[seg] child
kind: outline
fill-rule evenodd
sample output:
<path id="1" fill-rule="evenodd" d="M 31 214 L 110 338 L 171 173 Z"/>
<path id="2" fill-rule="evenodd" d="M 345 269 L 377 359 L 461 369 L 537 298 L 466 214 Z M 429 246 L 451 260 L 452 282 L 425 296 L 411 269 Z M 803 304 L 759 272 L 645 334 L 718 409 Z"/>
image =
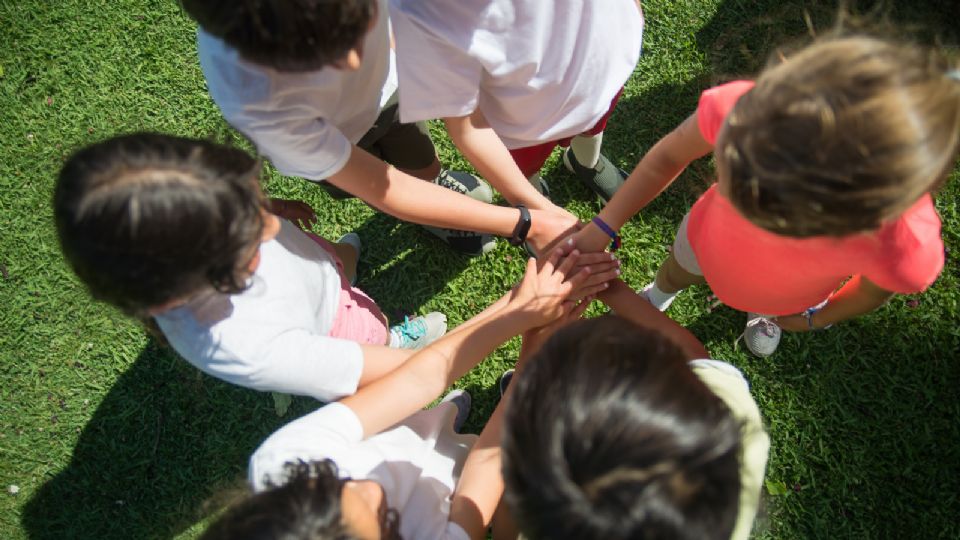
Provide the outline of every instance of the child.
<path id="1" fill-rule="evenodd" d="M 404 538 L 408 540 L 436 540 L 444 538 L 484 538 L 502 494 L 498 445 L 502 412 L 499 407 L 479 437 L 458 435 L 451 428 L 455 415 L 465 419 L 467 402 L 450 398 L 431 410 L 420 409 L 507 339 L 526 329 L 542 326 L 564 316 L 578 316 L 589 302 L 589 296 L 603 287 L 598 281 L 612 277 L 612 264 L 577 270 L 578 259 L 601 256 L 571 254 L 561 259 L 559 249 L 538 270 L 531 259 L 521 284 L 483 312 L 418 353 L 397 370 L 351 396 L 294 421 L 270 436 L 250 458 L 250 480 L 257 494 L 228 511 L 203 534 L 205 539 L 293 538 L 309 530 L 312 538 Z M 588 299 L 575 308 L 571 303 L 585 294 Z M 463 406 L 458 416 L 451 400 Z"/>
<path id="2" fill-rule="evenodd" d="M 756 514 L 770 442 L 743 375 L 730 364 L 711 359 L 692 335 L 656 311 L 620 281 L 599 294 L 619 315 L 575 323 L 559 329 L 527 363 L 521 363 L 509 387 L 515 387 L 504 418 L 503 469 L 507 507 L 525 538 L 576 538 L 582 540 L 646 538 L 707 539 L 747 539 Z"/>
<path id="3" fill-rule="evenodd" d="M 445 316 L 436 312 L 388 330 L 383 315 L 371 299 L 350 285 L 359 255 L 358 238 L 333 245 L 269 214 L 258 183 L 259 164 L 244 152 L 204 141 L 145 133 L 116 137 L 78 151 L 64 164 L 54 195 L 55 218 L 61 245 L 69 263 L 94 296 L 142 319 L 152 318 L 175 350 L 199 369 L 229 382 L 258 390 L 307 395 L 326 401 L 350 394 L 401 364 L 413 350 L 445 333 Z"/>
<path id="4" fill-rule="evenodd" d="M 425 124 L 400 124 L 397 113 L 396 78 L 388 28 L 386 0 L 346 0 L 335 2 L 284 0 L 213 2 L 206 0 L 182 0 L 183 8 L 199 23 L 198 52 L 210 93 L 228 121 L 255 143 L 259 151 L 270 158 L 280 172 L 335 186 L 334 192 L 353 196 L 394 217 L 423 225 L 463 253 L 480 254 L 495 246 L 490 236 L 462 231 L 476 231 L 504 236 L 519 244 L 525 238 L 513 238 L 526 214 L 493 205 L 490 187 L 469 174 L 442 172 Z M 553 205 L 531 207 L 530 241 L 539 248 L 576 223 L 575 217 Z"/>
<path id="5" fill-rule="evenodd" d="M 396 33 L 401 118 L 405 123 L 442 117 L 452 140 L 483 176 L 511 202 L 540 207 L 540 199 L 524 178 L 540 188 L 539 170 L 557 144 L 570 147 L 564 154 L 565 165 L 602 198 L 607 201 L 623 182 L 624 174 L 599 152 L 603 131 L 623 86 L 635 68 L 640 53 L 643 21 L 639 3 L 633 0 L 559 0 L 547 3 L 536 0 L 488 0 L 483 2 L 391 0 L 391 20 Z"/>
<path id="6" fill-rule="evenodd" d="M 603 246 L 614 232 L 665 188 L 692 160 L 712 152 L 717 162 L 717 181 L 683 218 L 672 252 L 643 294 L 663 311 L 679 291 L 692 284 L 706 282 L 722 302 L 749 313 L 745 335 L 747 348 L 759 356 L 771 355 L 779 344 L 781 328 L 791 331 L 817 330 L 876 309 L 895 293 L 920 293 L 936 279 L 945 261 L 939 219 L 930 194 L 944 179 L 956 160 L 960 127 L 960 85 L 942 57 L 917 47 L 901 46 L 868 37 L 840 37 L 820 41 L 765 70 L 755 82 L 737 81 L 704 91 L 696 112 L 645 154 L 621 191 L 579 235 L 576 244 L 585 251 Z"/>

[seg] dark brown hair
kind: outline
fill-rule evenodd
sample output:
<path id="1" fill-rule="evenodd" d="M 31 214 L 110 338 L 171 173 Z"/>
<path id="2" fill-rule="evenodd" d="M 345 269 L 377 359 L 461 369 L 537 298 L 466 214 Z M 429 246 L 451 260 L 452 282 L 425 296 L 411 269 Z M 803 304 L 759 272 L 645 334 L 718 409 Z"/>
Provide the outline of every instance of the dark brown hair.
<path id="1" fill-rule="evenodd" d="M 516 386 L 506 413 L 502 446 L 506 501 L 524 536 L 534 539 L 623 540 L 636 538 L 729 539 L 739 509 L 741 428 L 726 405 L 701 382 L 688 366 L 681 350 L 664 336 L 612 315 L 573 323 L 554 334 L 511 384 Z"/>
<path id="2" fill-rule="evenodd" d="M 841 236 L 878 229 L 884 221 L 896 218 L 922 196 L 939 186 L 954 165 L 960 141 L 960 82 L 949 77 L 950 64 L 935 51 L 912 45 L 895 43 L 872 37 L 828 37 L 768 67 L 758 78 L 756 86 L 738 100 L 717 140 L 718 167 L 729 174 L 729 200 L 747 219 L 765 230 L 790 237 Z"/>
<path id="3" fill-rule="evenodd" d="M 371 19 L 377 14 L 376 0 L 180 0 L 184 10 L 207 32 L 221 39 L 247 60 L 282 71 L 307 71 L 318 70 L 343 58 L 349 50 L 357 46 L 367 33 Z"/>
<path id="4" fill-rule="evenodd" d="M 328 459 L 309 462 L 298 461 L 284 464 L 285 479 L 278 485 L 268 481 L 266 490 L 251 496 L 227 510 L 222 517 L 212 524 L 199 539 L 204 540 L 357 540 L 343 519 L 341 500 L 343 487 L 349 479 L 340 478 L 336 464 Z M 388 509 L 384 501 L 379 516 L 381 536 L 384 540 L 399 540 L 399 516 L 395 509 Z"/>
<path id="5" fill-rule="evenodd" d="M 53 203 L 57 229 L 64 256 L 95 298 L 111 303 L 131 315 L 143 317 L 148 310 L 211 287 L 223 293 L 237 293 L 247 288 L 248 266 L 262 235 L 265 201 L 258 184 L 259 163 L 243 151 L 204 141 L 147 133 L 118 136 L 82 149 L 71 156 L 60 172 Z"/>

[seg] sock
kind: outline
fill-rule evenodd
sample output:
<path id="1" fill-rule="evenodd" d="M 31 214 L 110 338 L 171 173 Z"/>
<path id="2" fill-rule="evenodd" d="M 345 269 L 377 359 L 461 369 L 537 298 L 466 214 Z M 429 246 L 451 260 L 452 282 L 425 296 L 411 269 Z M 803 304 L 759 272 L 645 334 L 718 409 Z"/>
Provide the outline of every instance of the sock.
<path id="1" fill-rule="evenodd" d="M 603 136 L 603 131 L 593 136 L 585 135 L 578 135 L 572 138 L 570 145 L 571 150 L 578 163 L 587 168 L 593 168 L 598 162 L 600 155 L 600 149 Z"/>
<path id="2" fill-rule="evenodd" d="M 389 342 L 388 347 L 395 348 L 400 348 L 400 337 L 397 332 L 394 331 L 392 327 L 389 330 Z"/>
<path id="3" fill-rule="evenodd" d="M 645 296 L 650 303 L 660 311 L 666 311 L 680 291 L 672 293 L 667 293 L 659 289 L 654 280 L 654 282 L 645 287 L 642 291 L 642 295 Z"/>

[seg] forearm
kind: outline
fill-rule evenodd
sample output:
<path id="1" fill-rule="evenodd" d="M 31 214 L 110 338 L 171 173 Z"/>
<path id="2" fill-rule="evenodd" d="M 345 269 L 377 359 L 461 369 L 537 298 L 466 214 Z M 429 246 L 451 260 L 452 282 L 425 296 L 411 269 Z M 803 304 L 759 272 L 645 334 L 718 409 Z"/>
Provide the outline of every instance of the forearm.
<path id="1" fill-rule="evenodd" d="M 415 351 L 404 349 L 391 348 L 384 345 L 361 345 L 361 349 L 363 353 L 363 367 L 358 387 L 363 387 L 385 376 L 395 370 L 405 362 L 413 355 Z"/>
<path id="2" fill-rule="evenodd" d="M 364 411 L 363 418 L 365 437 L 376 433 L 394 424 L 398 420 L 412 414 L 431 402 L 456 380 L 481 361 L 498 346 L 525 328 L 523 317 L 513 310 L 501 309 L 486 317 L 482 322 L 470 325 L 469 329 L 450 333 L 421 351 L 417 352 L 399 369 L 367 386 L 363 391 L 342 401 L 356 411 Z M 403 388 L 404 392 L 396 392 L 396 388 Z"/>
<path id="3" fill-rule="evenodd" d="M 646 153 L 614 196 L 597 215 L 615 231 L 619 229 L 674 181 L 690 162 L 712 151 L 712 145 L 703 139 L 697 124 L 696 115 L 692 115 L 673 131 L 659 141 Z M 588 223 L 577 236 L 577 247 L 586 252 L 600 249 L 611 240 L 601 229 L 592 223 Z"/>
<path id="4" fill-rule="evenodd" d="M 888 301 L 895 293 L 882 289 L 861 275 L 855 275 L 832 296 L 824 307 L 812 315 L 811 322 L 814 328 L 820 328 L 859 316 L 874 310 Z"/>
<path id="5" fill-rule="evenodd" d="M 536 190 L 519 169 L 509 152 L 478 110 L 469 116 L 444 119 L 447 130 L 454 143 L 483 177 L 513 205 L 523 204 L 530 208 L 549 210 L 557 209 L 554 204 Z"/>
<path id="6" fill-rule="evenodd" d="M 348 162 L 341 171 L 329 178 L 332 184 L 351 193 L 381 211 L 405 221 L 432 226 L 480 232 L 509 237 L 519 220 L 519 210 L 483 203 L 467 196 L 406 174 L 360 149 L 355 147 Z"/>
<path id="7" fill-rule="evenodd" d="M 467 532 L 471 539 L 483 539 L 496 511 L 504 490 L 504 486 L 501 471 L 501 458 L 500 443 L 505 405 L 507 400 L 506 395 L 497 406 L 470 452 L 463 467 L 451 504 L 450 521 L 456 522 Z"/>
<path id="8" fill-rule="evenodd" d="M 701 343 L 691 332 L 674 321 L 658 310 L 634 291 L 622 281 L 618 279 L 610 282 L 609 288 L 597 295 L 600 299 L 619 315 L 642 327 L 657 331 L 670 339 L 684 351 L 689 359 L 709 358 L 709 354 Z"/>

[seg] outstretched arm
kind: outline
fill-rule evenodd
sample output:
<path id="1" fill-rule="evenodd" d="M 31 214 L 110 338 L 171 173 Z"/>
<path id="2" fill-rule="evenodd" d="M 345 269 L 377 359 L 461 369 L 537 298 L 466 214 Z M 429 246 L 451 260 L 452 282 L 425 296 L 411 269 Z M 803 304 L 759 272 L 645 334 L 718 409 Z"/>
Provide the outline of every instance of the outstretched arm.
<path id="1" fill-rule="evenodd" d="M 588 271 L 575 269 L 579 254 L 575 251 L 561 259 L 562 254 L 558 249 L 538 270 L 534 261 L 529 261 L 527 271 L 520 285 L 508 293 L 502 307 L 481 313 L 479 321 L 469 321 L 462 330 L 454 331 L 415 354 L 400 367 L 387 375 L 362 388 L 354 395 L 344 398 L 341 403 L 351 408 L 361 421 L 365 436 L 369 436 L 393 425 L 428 404 L 453 382 L 478 363 L 503 342 L 528 328 L 541 326 L 560 316 L 571 308 L 567 298 L 572 295 L 587 281 Z"/>
<path id="2" fill-rule="evenodd" d="M 356 196 L 381 211 L 402 220 L 425 225 L 486 233 L 510 238 L 518 222 L 520 214 L 517 209 L 489 204 L 474 200 L 467 196 L 406 174 L 354 145 L 349 159 L 343 168 L 327 180 L 332 184 Z M 548 208 L 531 207 L 531 228 L 528 238 L 543 245 L 557 236 L 569 231 L 578 223 L 577 219 L 564 210 L 550 204 Z M 528 183 L 524 182 L 538 195 Z"/>
<path id="3" fill-rule="evenodd" d="M 616 311 L 617 315 L 623 317 L 640 326 L 655 330 L 667 336 L 683 350 L 689 359 L 696 359 L 709 358 L 709 354 L 699 340 L 688 330 L 677 323 L 655 308 L 646 300 L 641 297 L 621 280 L 610 281 L 610 286 L 598 295 L 599 299 Z"/>
<path id="4" fill-rule="evenodd" d="M 619 230 L 622 226 L 675 180 L 678 175 L 693 161 L 713 151 L 713 145 L 706 141 L 699 130 L 696 112 L 679 126 L 655 144 L 644 156 L 632 172 L 624 184 L 597 216 L 615 230 Z M 585 252 L 602 249 L 610 240 L 606 233 L 592 223 L 588 223 L 576 236 L 576 246 Z"/>

